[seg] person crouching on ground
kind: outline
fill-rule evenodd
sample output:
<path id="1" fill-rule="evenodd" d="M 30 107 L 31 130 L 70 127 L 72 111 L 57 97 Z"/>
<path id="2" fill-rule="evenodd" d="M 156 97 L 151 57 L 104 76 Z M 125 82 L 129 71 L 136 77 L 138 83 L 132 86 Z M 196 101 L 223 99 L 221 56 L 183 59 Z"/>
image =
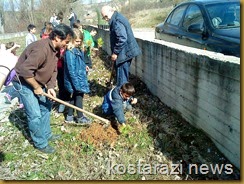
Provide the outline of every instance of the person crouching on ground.
<path id="1" fill-rule="evenodd" d="M 117 120 L 121 125 L 125 126 L 126 122 L 124 114 L 124 110 L 128 110 L 128 111 L 132 109 L 132 105 L 130 104 L 135 104 L 137 103 L 137 99 L 132 97 L 132 96 L 135 92 L 135 90 L 134 86 L 130 83 L 125 83 L 120 87 L 118 87 L 118 86 L 109 91 L 104 97 L 104 98 L 102 106 L 102 110 L 103 114 L 108 115 L 115 115 L 115 116 Z"/>
<path id="2" fill-rule="evenodd" d="M 73 29 L 74 33 L 74 38 L 67 47 L 64 58 L 64 85 L 66 89 L 71 95 L 70 104 L 74 105 L 82 109 L 83 107 L 83 101 L 84 93 L 89 93 L 90 91 L 87 76 L 87 74 L 86 74 L 89 69 L 89 67 L 85 65 L 84 58 L 84 54 L 80 48 L 83 42 L 83 35 L 79 29 L 75 28 Z M 76 122 L 82 125 L 88 124 L 92 123 L 91 122 L 88 118 L 84 116 L 82 112 L 78 111 L 77 110 L 77 115 Z M 74 111 L 73 107 L 68 109 L 68 114 L 65 121 L 67 123 L 73 123 L 74 121 Z"/>

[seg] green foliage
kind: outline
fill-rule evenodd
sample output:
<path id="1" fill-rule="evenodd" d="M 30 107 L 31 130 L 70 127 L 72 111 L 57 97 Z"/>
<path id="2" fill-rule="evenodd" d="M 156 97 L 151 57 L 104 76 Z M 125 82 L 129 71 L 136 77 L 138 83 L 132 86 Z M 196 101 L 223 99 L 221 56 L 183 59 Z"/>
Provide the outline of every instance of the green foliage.
<path id="1" fill-rule="evenodd" d="M 129 119 L 128 117 L 128 122 L 131 123 L 135 123 L 136 122 L 136 118 L 134 117 L 130 117 Z"/>
<path id="2" fill-rule="evenodd" d="M 37 172 L 31 172 L 31 171 L 26 174 L 28 175 L 25 175 L 23 179 L 28 180 L 36 180 L 39 179 L 37 180 L 41 179 L 45 179 L 45 175 L 43 173 Z"/>
<path id="3" fill-rule="evenodd" d="M 87 154 L 92 155 L 94 153 L 95 149 L 93 145 L 92 144 L 88 144 L 84 142 L 81 143 L 81 148 L 82 152 Z"/>
<path id="4" fill-rule="evenodd" d="M 138 149 L 140 150 L 148 148 L 148 146 L 152 144 L 152 142 L 153 142 L 151 137 L 150 136 L 147 131 L 143 130 L 143 131 L 138 132 L 134 134 L 128 138 L 128 143 L 129 143 L 134 146 L 133 147 Z"/>
<path id="5" fill-rule="evenodd" d="M 122 135 L 126 135 L 130 133 L 131 131 L 132 133 L 133 128 L 129 125 L 125 125 L 127 126 L 122 126 L 120 129 L 120 131 Z"/>
<path id="6" fill-rule="evenodd" d="M 6 155 L 4 157 L 5 161 L 11 161 L 16 159 L 16 155 L 13 153 L 6 153 Z"/>
<path id="7" fill-rule="evenodd" d="M 138 174 L 133 174 L 133 175 L 126 173 L 127 174 L 123 175 L 123 180 L 141 180 L 141 176 Z"/>
<path id="8" fill-rule="evenodd" d="M 97 40 L 98 46 L 99 48 L 103 46 L 104 42 L 102 38 L 103 37 L 99 37 Z"/>
<path id="9" fill-rule="evenodd" d="M 86 48 L 91 47 L 92 43 L 92 41 L 91 40 L 87 40 L 86 43 L 86 47 L 88 47 Z"/>

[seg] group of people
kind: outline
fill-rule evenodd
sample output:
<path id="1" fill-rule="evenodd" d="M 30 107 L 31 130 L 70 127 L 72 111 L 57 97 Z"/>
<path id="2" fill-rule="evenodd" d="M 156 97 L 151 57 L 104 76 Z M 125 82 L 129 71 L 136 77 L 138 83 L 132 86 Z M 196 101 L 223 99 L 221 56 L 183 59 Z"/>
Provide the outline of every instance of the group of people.
<path id="1" fill-rule="evenodd" d="M 80 22 L 76 20 L 72 25 L 68 26 L 62 23 L 53 26 L 47 37 L 43 39 L 32 42 L 27 46 L 20 56 L 14 68 L 16 75 L 12 82 L 14 87 L 18 91 L 25 109 L 30 134 L 35 148 L 45 153 L 52 153 L 56 150 L 48 144 L 49 142 L 60 138 L 60 135 L 52 134 L 50 123 L 50 114 L 53 103 L 43 93 L 56 97 L 56 91 L 54 90 L 57 79 L 58 83 L 59 93 L 59 98 L 66 101 L 80 108 L 83 108 L 83 98 L 85 94 L 90 92 L 87 74 L 91 67 L 91 61 L 87 62 L 86 58 L 90 58 L 92 45 L 86 44 L 87 34 L 86 30 L 83 30 Z M 101 8 L 101 14 L 105 20 L 109 22 L 110 28 L 110 41 L 112 54 L 111 59 L 115 66 L 116 74 L 116 86 L 107 93 L 104 97 L 102 108 L 103 113 L 109 115 L 113 114 L 121 126 L 126 124 L 124 113 L 125 108 L 129 110 L 132 108 L 131 104 L 135 104 L 138 99 L 131 97 L 135 92 L 135 88 L 129 81 L 129 69 L 133 58 L 142 53 L 135 39 L 130 25 L 127 19 L 121 14 L 108 5 Z M 84 116 L 83 112 L 77 112 L 77 117 L 74 116 L 74 109 L 69 107 L 67 116 L 65 118 L 66 123 L 75 122 L 81 124 L 90 124 L 91 120 Z M 60 108 L 60 112 L 63 112 L 64 107 Z M 27 29 L 32 30 L 33 26 Z M 30 30 L 29 33 L 34 34 Z M 27 37 L 31 39 L 31 35 Z"/>
<path id="2" fill-rule="evenodd" d="M 62 23 L 64 17 L 63 12 L 59 12 L 56 16 L 56 12 L 53 12 L 53 15 L 51 17 L 49 22 L 52 23 L 52 24 L 55 28 L 58 24 Z M 74 24 L 76 20 L 78 20 L 76 13 L 74 12 L 72 8 L 70 8 L 69 11 L 70 15 L 67 16 L 67 17 L 70 22 L 70 27 L 73 28 L 73 24 Z"/>
<path id="3" fill-rule="evenodd" d="M 101 12 L 101 14 L 104 20 L 108 21 L 110 28 L 110 40 L 111 50 L 112 56 L 111 54 L 111 59 L 114 63 L 116 74 L 116 87 L 112 89 L 105 95 L 102 106 L 102 110 L 104 114 L 114 114 L 118 121 L 121 125 L 125 125 L 126 121 L 124 115 L 124 109 L 131 109 L 131 104 L 137 103 L 137 99 L 132 97 L 135 92 L 134 86 L 129 82 L 129 76 L 130 66 L 133 58 L 141 54 L 141 51 L 137 43 L 130 25 L 128 20 L 121 14 L 113 9 L 112 7 L 108 6 L 103 6 Z"/>

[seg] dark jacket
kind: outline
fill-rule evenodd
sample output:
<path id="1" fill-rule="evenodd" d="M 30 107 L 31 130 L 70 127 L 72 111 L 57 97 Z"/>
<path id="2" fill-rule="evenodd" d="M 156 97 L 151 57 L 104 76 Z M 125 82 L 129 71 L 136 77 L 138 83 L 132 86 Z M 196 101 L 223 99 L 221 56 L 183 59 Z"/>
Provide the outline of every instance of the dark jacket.
<path id="1" fill-rule="evenodd" d="M 119 123 L 125 123 L 125 119 L 124 112 L 123 104 L 124 100 L 120 94 L 120 89 L 119 87 L 115 87 L 107 93 L 104 97 L 103 103 L 102 106 L 102 110 L 104 114 L 110 115 L 114 114 L 116 117 Z"/>
<path id="2" fill-rule="evenodd" d="M 73 16 L 69 19 L 70 23 L 70 27 L 73 28 L 73 25 L 77 19 L 77 15 L 73 12 Z"/>
<path id="3" fill-rule="evenodd" d="M 115 11 L 111 18 L 109 22 L 110 28 L 110 39 L 111 49 L 112 53 L 119 55 L 116 61 L 116 65 L 117 65 L 135 57 L 141 54 L 141 51 L 137 43 L 132 31 L 130 24 L 126 18 L 121 14 L 116 11 Z"/>
<path id="4" fill-rule="evenodd" d="M 90 92 L 89 87 L 86 71 L 86 65 L 84 62 L 84 54 L 81 50 L 77 48 L 72 48 L 74 49 L 70 50 L 67 49 L 64 56 L 64 85 L 67 91 L 68 91 L 71 93 L 77 92 L 88 93 Z"/>
<path id="5" fill-rule="evenodd" d="M 20 78 L 20 79 L 25 78 L 34 77 L 37 82 L 43 86 L 47 86 L 48 89 L 53 88 L 54 88 L 56 84 L 57 70 L 57 61 L 58 59 L 56 55 L 57 53 L 51 40 L 49 38 L 47 39 L 39 40 L 28 45 L 25 50 L 21 54 L 15 67 L 16 72 Z"/>

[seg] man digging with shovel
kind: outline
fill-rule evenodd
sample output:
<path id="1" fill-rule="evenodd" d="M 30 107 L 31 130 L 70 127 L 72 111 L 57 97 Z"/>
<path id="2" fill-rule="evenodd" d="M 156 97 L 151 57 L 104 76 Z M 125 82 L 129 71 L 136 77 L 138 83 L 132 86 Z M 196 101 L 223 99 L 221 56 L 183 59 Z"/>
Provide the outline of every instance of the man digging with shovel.
<path id="1" fill-rule="evenodd" d="M 50 118 L 51 104 L 50 100 L 43 95 L 44 92 L 53 97 L 57 97 L 54 88 L 56 84 L 57 68 L 57 61 L 58 59 L 56 55 L 58 50 L 67 45 L 74 34 L 72 30 L 69 26 L 62 24 L 57 25 L 50 35 L 50 37 L 46 39 L 36 41 L 27 46 L 27 47 L 20 56 L 17 63 L 15 67 L 16 73 L 19 77 L 14 79 L 12 83 L 19 93 L 23 102 L 27 116 L 28 130 L 34 144 L 34 147 L 40 151 L 46 153 L 54 153 L 55 149 L 49 145 L 49 141 L 53 141 L 61 137 L 57 135 L 53 135 L 51 130 L 50 123 Z"/>

